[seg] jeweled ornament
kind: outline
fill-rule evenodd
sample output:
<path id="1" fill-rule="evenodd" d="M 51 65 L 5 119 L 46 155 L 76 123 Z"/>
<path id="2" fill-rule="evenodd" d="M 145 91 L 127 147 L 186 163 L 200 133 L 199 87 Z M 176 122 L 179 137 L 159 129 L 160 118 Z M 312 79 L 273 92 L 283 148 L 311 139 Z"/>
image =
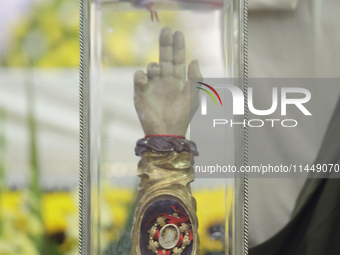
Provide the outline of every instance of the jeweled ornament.
<path id="1" fill-rule="evenodd" d="M 161 213 L 161 215 L 151 219 L 147 224 L 151 221 L 155 222 L 153 226 L 147 231 L 149 234 L 149 244 L 148 249 L 153 251 L 155 254 L 160 255 L 182 254 L 182 253 L 188 245 L 190 245 L 193 239 L 193 235 L 190 222 L 186 214 L 180 209 L 176 208 L 175 204 L 170 206 L 175 212 L 171 215 L 165 213 Z"/>

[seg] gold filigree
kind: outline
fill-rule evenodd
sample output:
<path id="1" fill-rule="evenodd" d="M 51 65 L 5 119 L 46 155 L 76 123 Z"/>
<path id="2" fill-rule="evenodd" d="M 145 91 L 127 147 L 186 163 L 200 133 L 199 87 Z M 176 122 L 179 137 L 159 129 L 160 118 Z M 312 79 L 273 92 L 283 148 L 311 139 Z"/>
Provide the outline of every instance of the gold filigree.
<path id="1" fill-rule="evenodd" d="M 180 227 L 179 228 L 180 232 L 186 232 L 190 229 L 190 225 L 185 223 L 182 223 Z"/>
<path id="2" fill-rule="evenodd" d="M 165 219 L 166 221 L 166 217 L 162 216 L 158 216 L 160 217 L 157 217 L 156 222 L 156 224 L 160 225 L 162 227 L 166 224 Z"/>
<path id="3" fill-rule="evenodd" d="M 158 248 L 159 248 L 159 244 L 158 241 L 150 240 L 149 241 L 148 249 L 152 250 L 152 251 L 158 255 L 157 247 Z"/>
<path id="4" fill-rule="evenodd" d="M 149 236 L 152 237 L 154 236 L 157 230 L 157 226 L 152 226 L 150 230 L 148 230 Z"/>
<path id="5" fill-rule="evenodd" d="M 181 248 L 176 247 L 172 249 L 172 254 L 174 255 L 178 255 L 182 253 L 183 251 L 183 249 Z"/>
<path id="6" fill-rule="evenodd" d="M 185 246 L 183 247 L 190 245 L 191 242 L 189 238 L 189 235 L 185 235 L 182 242 L 182 248 L 184 244 Z"/>

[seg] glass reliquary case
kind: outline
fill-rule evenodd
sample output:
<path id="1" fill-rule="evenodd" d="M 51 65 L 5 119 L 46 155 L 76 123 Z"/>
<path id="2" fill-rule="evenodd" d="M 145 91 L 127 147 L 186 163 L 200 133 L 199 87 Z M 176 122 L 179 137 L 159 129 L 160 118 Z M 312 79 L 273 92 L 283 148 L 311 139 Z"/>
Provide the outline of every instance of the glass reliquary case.
<path id="1" fill-rule="evenodd" d="M 229 129 L 212 129 L 211 121 L 219 114 L 230 114 L 228 109 L 232 101 L 228 94 L 214 85 L 228 80 L 244 91 L 246 78 L 244 74 L 246 64 L 244 23 L 246 8 L 242 0 L 111 0 L 81 0 L 80 25 L 81 66 L 80 71 L 80 155 L 80 254 L 137 255 L 189 255 L 246 254 L 245 242 L 246 202 L 244 198 L 246 180 L 244 176 L 229 172 L 216 174 L 210 170 L 225 166 L 239 166 L 245 164 L 244 129 L 237 127 Z M 243 115 L 231 116 L 234 121 L 242 120 Z"/>

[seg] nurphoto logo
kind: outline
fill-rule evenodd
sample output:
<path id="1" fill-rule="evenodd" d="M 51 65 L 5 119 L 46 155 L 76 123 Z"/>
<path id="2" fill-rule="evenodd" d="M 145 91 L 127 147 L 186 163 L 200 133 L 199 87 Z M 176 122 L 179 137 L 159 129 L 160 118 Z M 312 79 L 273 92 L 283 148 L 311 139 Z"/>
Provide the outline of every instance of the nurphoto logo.
<path id="1" fill-rule="evenodd" d="M 247 103 L 249 111 L 255 115 L 260 116 L 266 116 L 274 113 L 279 107 L 280 109 L 280 116 L 287 116 L 287 105 L 294 105 L 306 116 L 313 116 L 304 105 L 306 103 L 310 101 L 311 97 L 310 91 L 304 88 L 294 87 L 281 87 L 280 90 L 276 87 L 272 87 L 272 103 L 270 108 L 259 110 L 254 107 L 253 98 L 253 87 L 248 87 L 248 98 Z M 244 95 L 241 89 L 235 85 L 229 84 L 217 84 L 213 87 L 205 83 L 196 82 L 208 88 L 216 95 L 220 102 L 221 107 L 222 105 L 222 101 L 216 89 L 226 89 L 231 93 L 232 99 L 232 109 L 233 115 L 244 115 L 244 102 L 245 100 Z M 252 119 L 248 120 L 248 123 L 242 122 L 233 122 L 233 120 L 221 119 L 213 119 L 213 126 L 230 123 L 231 127 L 236 124 L 247 125 L 250 127 L 262 127 L 265 122 L 270 122 L 273 128 L 274 127 L 274 123 L 279 121 L 283 127 L 295 127 L 299 123 L 294 119 L 264 119 L 266 120 L 258 119 Z M 207 93 L 202 94 L 200 102 L 201 106 L 201 115 L 207 115 L 208 110 L 207 107 L 207 94 L 211 97 L 217 107 L 216 100 L 211 92 L 206 89 L 197 86 L 197 88 Z M 288 98 L 292 94 L 300 94 L 299 98 Z M 280 107 L 278 101 L 280 96 Z"/>

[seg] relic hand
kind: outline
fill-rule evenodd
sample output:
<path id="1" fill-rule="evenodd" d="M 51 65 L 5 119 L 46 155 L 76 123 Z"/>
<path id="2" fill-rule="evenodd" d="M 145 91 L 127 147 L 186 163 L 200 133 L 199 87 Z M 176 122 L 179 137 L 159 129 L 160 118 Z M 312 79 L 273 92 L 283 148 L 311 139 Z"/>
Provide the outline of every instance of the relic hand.
<path id="1" fill-rule="evenodd" d="M 159 43 L 159 64 L 152 62 L 147 65 L 147 73 L 140 70 L 134 73 L 134 97 L 135 107 L 144 131 L 145 135 L 172 135 L 185 136 L 186 131 L 192 116 L 198 108 L 199 102 L 197 86 L 190 86 L 190 82 L 186 77 L 185 54 L 185 43 L 183 34 L 177 30 L 173 35 L 170 28 L 163 28 L 160 34 Z M 193 78 L 202 79 L 196 59 L 189 64 L 188 71 L 188 79 Z"/>

